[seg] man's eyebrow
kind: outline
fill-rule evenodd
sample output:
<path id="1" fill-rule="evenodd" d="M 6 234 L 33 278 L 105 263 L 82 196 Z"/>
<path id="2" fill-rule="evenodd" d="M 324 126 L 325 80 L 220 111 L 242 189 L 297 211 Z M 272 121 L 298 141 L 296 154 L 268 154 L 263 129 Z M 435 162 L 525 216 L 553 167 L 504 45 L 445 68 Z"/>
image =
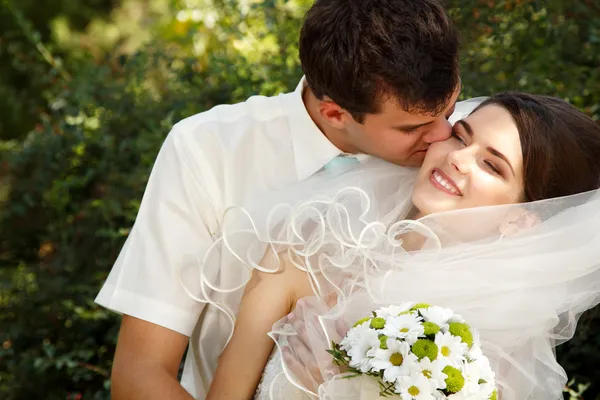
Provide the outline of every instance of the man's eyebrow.
<path id="1" fill-rule="evenodd" d="M 401 131 L 412 131 L 422 127 L 425 126 L 429 125 L 435 122 L 435 120 L 433 120 L 428 122 L 420 124 L 410 125 L 401 125 L 393 126 L 392 129 L 393 129 Z M 453 106 L 446 114 L 447 117 L 451 116 L 455 111 L 456 109 L 456 101 Z"/>
<path id="2" fill-rule="evenodd" d="M 513 176 L 516 176 L 514 169 L 512 165 L 505 155 L 500 152 L 497 150 L 491 147 L 487 147 L 487 151 L 488 151 L 493 155 L 503 160 L 509 167 L 511 171 Z M 467 133 L 468 135 L 472 137 L 475 133 L 469 123 L 464 120 L 460 120 L 455 123 L 461 125 Z"/>
<path id="3" fill-rule="evenodd" d="M 409 124 L 405 125 L 401 125 L 393 126 L 392 128 L 396 130 L 403 131 L 410 131 L 415 130 L 424 126 L 426 126 L 431 124 L 435 121 L 430 121 L 425 123 L 412 125 Z"/>

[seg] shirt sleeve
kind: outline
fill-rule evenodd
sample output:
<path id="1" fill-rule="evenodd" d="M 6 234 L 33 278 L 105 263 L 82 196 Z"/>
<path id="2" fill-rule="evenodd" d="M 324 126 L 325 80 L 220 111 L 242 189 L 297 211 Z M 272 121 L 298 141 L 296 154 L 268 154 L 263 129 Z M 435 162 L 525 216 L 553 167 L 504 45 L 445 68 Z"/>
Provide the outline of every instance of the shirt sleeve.
<path id="1" fill-rule="evenodd" d="M 164 142 L 152 170 L 135 223 L 107 279 L 95 301 L 100 305 L 119 313 L 130 315 L 190 336 L 204 305 L 197 302 L 187 295 L 178 276 L 186 259 L 195 259 L 210 246 L 218 226 L 215 210 L 202 177 L 205 171 L 198 171 L 198 165 L 202 165 L 202 154 L 194 154 L 194 168 L 190 168 L 190 150 L 176 130 L 177 125 Z M 210 188 L 211 193 L 220 188 Z"/>

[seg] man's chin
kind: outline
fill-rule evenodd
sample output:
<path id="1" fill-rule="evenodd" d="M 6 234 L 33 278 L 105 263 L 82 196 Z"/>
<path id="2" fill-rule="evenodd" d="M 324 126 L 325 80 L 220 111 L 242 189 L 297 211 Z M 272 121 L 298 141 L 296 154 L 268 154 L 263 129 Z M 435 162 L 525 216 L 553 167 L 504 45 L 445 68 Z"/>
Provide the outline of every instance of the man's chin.
<path id="1" fill-rule="evenodd" d="M 382 155 L 378 155 L 371 153 L 372 156 L 379 158 L 383 160 L 399 166 L 408 167 L 420 168 L 424 162 L 426 151 L 420 152 L 414 152 L 407 156 L 406 154 L 397 156 L 391 155 L 386 156 Z"/>
<path id="2" fill-rule="evenodd" d="M 421 167 L 424 161 L 426 153 L 425 151 L 421 152 L 418 152 L 414 153 L 409 157 L 398 161 L 393 163 L 401 166 L 419 168 Z"/>

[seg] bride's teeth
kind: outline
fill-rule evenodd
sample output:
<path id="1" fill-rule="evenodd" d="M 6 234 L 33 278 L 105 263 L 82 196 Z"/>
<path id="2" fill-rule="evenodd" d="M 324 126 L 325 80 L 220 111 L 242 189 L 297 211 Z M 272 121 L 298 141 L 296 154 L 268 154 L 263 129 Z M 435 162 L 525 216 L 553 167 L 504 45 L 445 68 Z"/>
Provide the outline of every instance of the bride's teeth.
<path id="1" fill-rule="evenodd" d="M 434 172 L 434 177 L 438 183 L 439 183 L 451 192 L 457 194 L 457 192 L 455 188 L 444 178 L 436 172 Z"/>

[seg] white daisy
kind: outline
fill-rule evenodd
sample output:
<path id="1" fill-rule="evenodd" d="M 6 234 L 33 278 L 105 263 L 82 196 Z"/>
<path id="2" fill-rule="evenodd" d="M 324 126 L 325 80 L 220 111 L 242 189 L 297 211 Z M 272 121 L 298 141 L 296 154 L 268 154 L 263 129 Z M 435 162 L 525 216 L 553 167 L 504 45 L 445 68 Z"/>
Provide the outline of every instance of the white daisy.
<path id="1" fill-rule="evenodd" d="M 421 322 L 422 318 L 417 315 L 409 314 L 405 314 L 399 316 L 389 317 L 386 321 L 385 327 L 381 332 L 385 335 L 391 338 L 397 338 L 406 340 L 411 346 L 420 337 L 424 336 L 424 328 Z"/>
<path id="2" fill-rule="evenodd" d="M 442 372 L 443 368 L 445 368 L 447 364 L 440 360 L 435 360 L 432 363 L 428 357 L 425 357 L 415 364 L 410 376 L 423 376 L 429 380 L 433 390 L 434 389 L 439 389 L 441 390 L 446 388 L 446 383 L 447 375 Z"/>
<path id="3" fill-rule="evenodd" d="M 462 323 L 466 323 L 466 321 L 462 316 L 457 314 L 453 314 L 449 319 L 448 322 L 450 323 L 455 322 Z"/>
<path id="4" fill-rule="evenodd" d="M 402 400 L 435 400 L 429 380 L 423 376 L 413 376 L 409 377 L 400 377 L 395 384 L 397 393 L 399 393 Z"/>
<path id="5" fill-rule="evenodd" d="M 487 398 L 482 397 L 478 394 L 467 394 L 463 389 L 459 392 L 454 394 L 449 395 L 447 398 L 449 400 L 482 400 Z"/>
<path id="6" fill-rule="evenodd" d="M 469 350 L 468 349 L 467 357 L 472 360 L 476 360 L 483 357 L 483 353 L 480 346 L 480 337 L 478 331 L 474 329 L 471 329 L 471 333 L 473 337 L 473 344 Z"/>
<path id="7" fill-rule="evenodd" d="M 462 392 L 466 395 L 473 395 L 478 394 L 480 390 L 479 386 L 479 382 L 481 378 L 481 370 L 475 362 L 470 363 L 465 363 L 464 366 L 463 375 L 465 379 L 465 383 L 463 387 L 460 392 Z"/>
<path id="8" fill-rule="evenodd" d="M 485 358 L 482 351 L 480 347 L 476 345 L 473 345 L 469 350 L 468 348 L 467 357 L 468 359 L 473 360 L 478 360 L 482 358 Z"/>
<path id="9" fill-rule="evenodd" d="M 450 319 L 454 316 L 454 312 L 451 309 L 434 306 L 428 308 L 419 310 L 425 321 L 434 323 L 439 326 L 442 330 L 446 331 L 448 328 Z"/>
<path id="10" fill-rule="evenodd" d="M 414 303 L 407 302 L 400 305 L 392 305 L 385 307 L 380 308 L 376 311 L 376 315 L 379 317 L 387 319 L 387 318 L 392 317 L 398 316 L 402 313 L 410 310 Z"/>
<path id="11" fill-rule="evenodd" d="M 480 378 L 485 381 L 489 383 L 495 383 L 495 374 L 491 367 L 488 357 L 483 356 L 476 359 L 475 363 L 480 372 Z"/>
<path id="12" fill-rule="evenodd" d="M 438 360 L 446 363 L 452 366 L 457 367 L 464 362 L 468 346 L 464 343 L 462 341 L 460 337 L 456 337 L 448 332 L 444 333 L 440 332 L 435 337 L 435 343 L 438 347 Z"/>
<path id="13" fill-rule="evenodd" d="M 370 371 L 370 365 L 367 353 L 373 348 L 378 348 L 380 345 L 378 334 L 375 330 L 370 328 L 368 324 L 362 324 L 351 329 L 340 343 L 340 347 L 345 350 L 350 358 L 349 366 L 359 369 L 361 372 L 365 373 Z"/>
<path id="14" fill-rule="evenodd" d="M 433 391 L 433 395 L 436 400 L 446 400 L 447 398 L 447 397 L 443 392 L 439 391 L 435 391 L 434 393 Z"/>
<path id="15" fill-rule="evenodd" d="M 490 383 L 487 383 L 479 385 L 480 389 L 479 394 L 478 392 L 479 398 L 488 399 L 491 397 L 495 389 L 496 389 L 494 384 Z"/>
<path id="16" fill-rule="evenodd" d="M 387 349 L 376 348 L 369 354 L 373 357 L 370 361 L 373 371 L 384 371 L 384 380 L 388 382 L 395 382 L 401 376 L 408 376 L 411 370 L 414 369 L 414 364 L 419 361 L 416 356 L 410 352 L 410 346 L 405 342 L 391 338 L 387 340 Z"/>

